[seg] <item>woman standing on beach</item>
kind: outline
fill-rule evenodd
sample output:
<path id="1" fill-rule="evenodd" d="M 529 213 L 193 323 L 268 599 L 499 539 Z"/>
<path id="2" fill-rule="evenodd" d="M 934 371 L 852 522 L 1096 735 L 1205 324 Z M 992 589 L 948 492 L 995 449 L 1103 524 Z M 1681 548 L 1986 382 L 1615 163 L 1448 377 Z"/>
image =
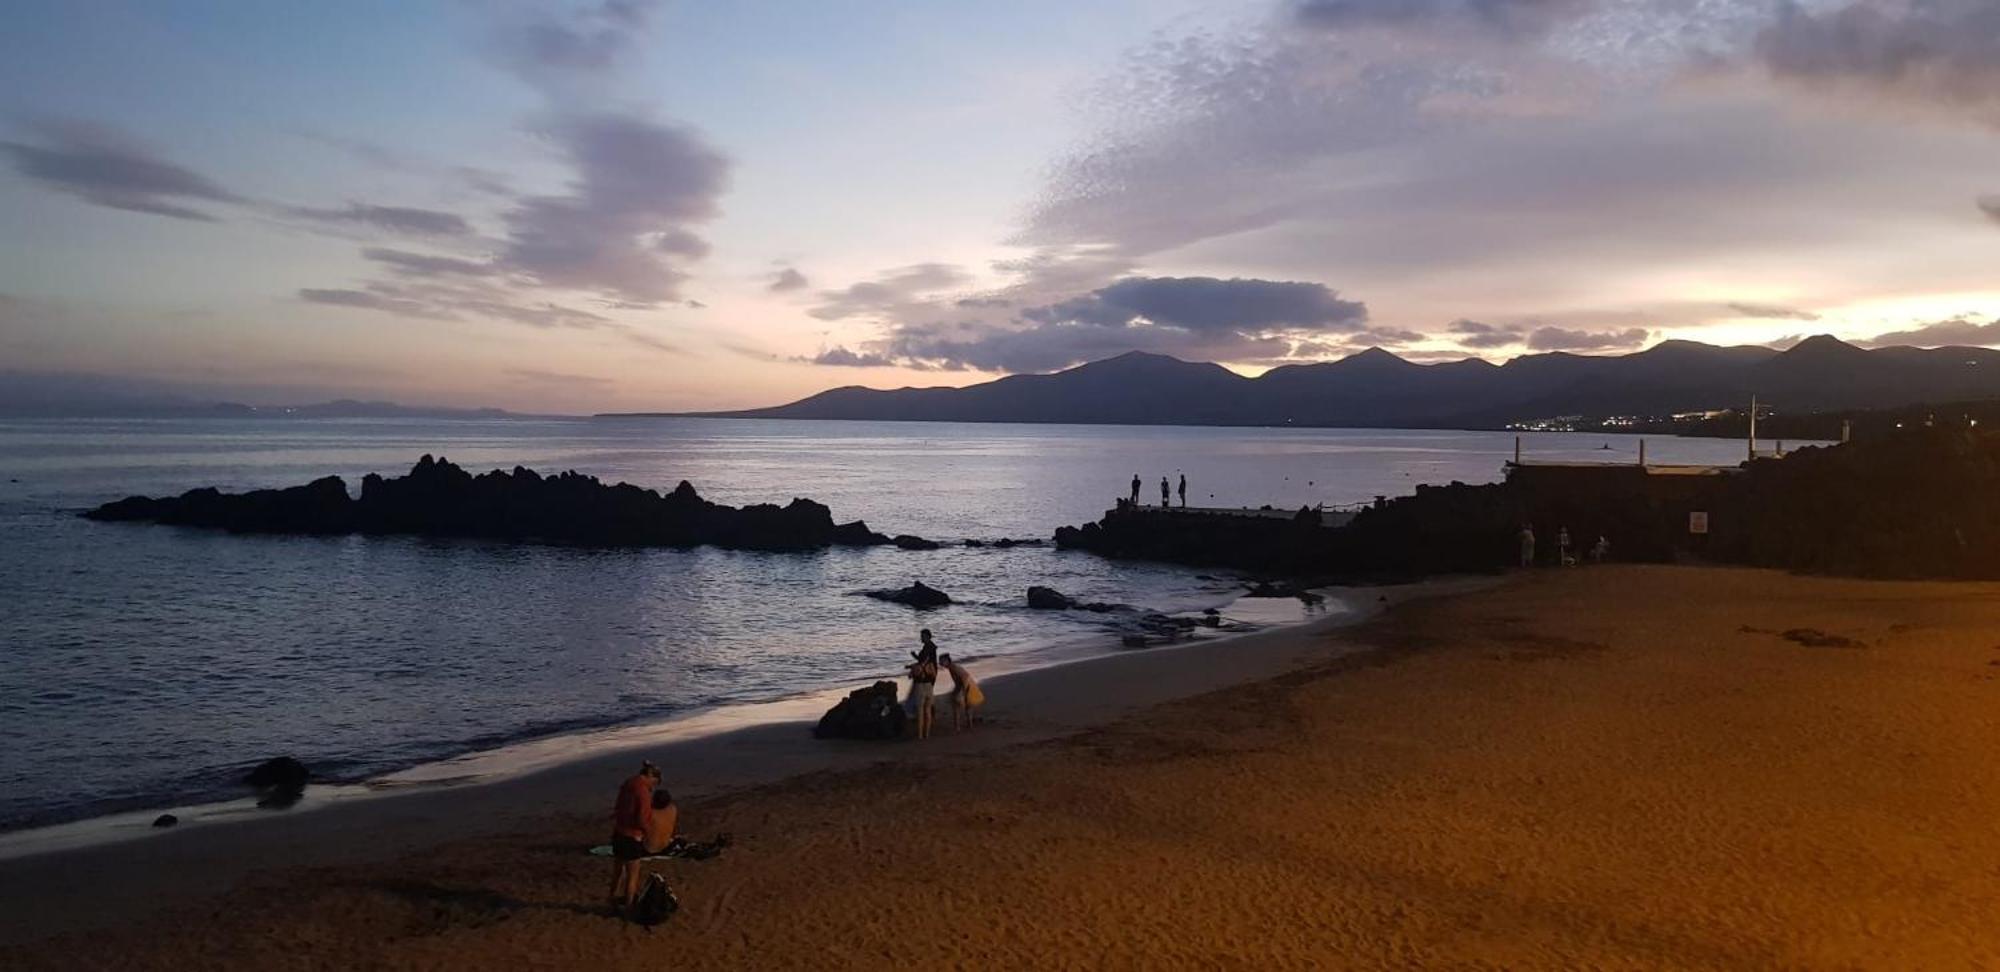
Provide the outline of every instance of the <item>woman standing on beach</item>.
<path id="1" fill-rule="evenodd" d="M 920 630 L 921 649 L 911 654 L 915 660 L 909 669 L 912 686 L 910 696 L 915 705 L 917 724 L 917 738 L 921 740 L 928 737 L 934 721 L 934 691 L 938 670 L 938 651 L 931 632 L 928 628 Z"/>

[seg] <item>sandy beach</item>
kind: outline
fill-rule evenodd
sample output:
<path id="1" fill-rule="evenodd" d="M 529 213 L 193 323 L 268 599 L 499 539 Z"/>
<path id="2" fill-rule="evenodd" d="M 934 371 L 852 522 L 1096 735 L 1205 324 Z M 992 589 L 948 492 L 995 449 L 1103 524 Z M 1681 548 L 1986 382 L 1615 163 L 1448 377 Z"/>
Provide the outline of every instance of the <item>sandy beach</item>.
<path id="1" fill-rule="evenodd" d="M 1137 652 L 994 680 L 990 722 L 972 735 L 882 746 L 812 743 L 796 724 L 758 729 L 656 753 L 685 803 L 682 828 L 698 836 L 729 830 L 738 843 L 715 861 L 663 863 L 684 910 L 652 932 L 603 914 L 608 865 L 581 852 L 602 839 L 610 798 L 631 754 L 608 754 L 516 780 L 176 833 L 140 842 L 0 862 L 0 965 L 9 968 L 563 968 L 662 963 L 684 968 L 1009 967 L 1981 968 L 2000 963 L 1989 904 L 2000 895 L 2000 768 L 1991 757 L 2000 711 L 2000 584 L 1876 584 L 1717 568 L 1613 567 L 1533 573 L 1429 596 L 1397 590 L 1381 615 L 1353 627 L 1327 623 L 1179 650 Z"/>

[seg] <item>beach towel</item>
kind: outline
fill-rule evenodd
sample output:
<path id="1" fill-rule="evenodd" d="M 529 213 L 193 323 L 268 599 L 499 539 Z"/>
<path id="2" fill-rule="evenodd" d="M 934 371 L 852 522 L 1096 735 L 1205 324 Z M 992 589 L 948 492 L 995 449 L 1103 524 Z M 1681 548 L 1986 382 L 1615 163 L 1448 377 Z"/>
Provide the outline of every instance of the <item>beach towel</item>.
<path id="1" fill-rule="evenodd" d="M 707 842 L 696 842 L 678 834 L 661 850 L 639 859 L 646 860 L 678 859 L 695 860 L 707 860 L 718 856 L 724 848 L 728 847 L 733 839 L 732 834 L 724 833 Z M 608 843 L 589 848 L 588 853 L 593 856 L 606 857 L 613 856 L 613 849 Z"/>

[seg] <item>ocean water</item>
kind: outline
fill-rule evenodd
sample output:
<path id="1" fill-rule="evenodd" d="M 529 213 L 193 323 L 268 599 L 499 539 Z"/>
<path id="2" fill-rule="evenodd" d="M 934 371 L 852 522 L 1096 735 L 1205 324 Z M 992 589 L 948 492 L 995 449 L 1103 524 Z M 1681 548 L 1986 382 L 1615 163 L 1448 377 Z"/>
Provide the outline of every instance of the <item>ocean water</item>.
<path id="1" fill-rule="evenodd" d="M 1187 474 L 1193 506 L 1348 504 L 1430 483 L 1494 481 L 1513 448 L 1512 434 L 1408 431 L 1152 428 L 699 420 L 194 420 L 0 421 L 0 830 L 241 794 L 234 780 L 264 757 L 291 753 L 328 778 L 355 780 L 534 737 L 629 724 L 862 681 L 894 672 L 924 625 L 948 652 L 1023 665 L 1052 650 L 1117 650 L 1116 617 L 1026 610 L 1027 585 L 1169 612 L 1228 605 L 1242 588 L 1230 578 L 1045 549 L 837 550 L 789 555 L 715 550 L 592 550 L 407 538 L 236 536 L 192 529 L 83 521 L 77 512 L 126 495 L 296 485 L 324 475 L 400 474 L 424 452 L 445 456 L 476 472 L 522 464 L 546 473 L 568 469 L 663 490 L 686 478 L 707 498 L 732 504 L 810 497 L 886 533 L 914 533 L 941 541 L 1049 536 L 1057 526 L 1095 520 L 1140 474 L 1153 503 L 1161 476 Z M 1525 437 L 1532 457 L 1632 460 L 1636 438 L 1547 434 Z M 925 614 L 855 595 L 920 579 L 965 603 Z M 1731 462 L 1742 456 L 1737 441 L 1651 439 L 1653 462 Z"/>

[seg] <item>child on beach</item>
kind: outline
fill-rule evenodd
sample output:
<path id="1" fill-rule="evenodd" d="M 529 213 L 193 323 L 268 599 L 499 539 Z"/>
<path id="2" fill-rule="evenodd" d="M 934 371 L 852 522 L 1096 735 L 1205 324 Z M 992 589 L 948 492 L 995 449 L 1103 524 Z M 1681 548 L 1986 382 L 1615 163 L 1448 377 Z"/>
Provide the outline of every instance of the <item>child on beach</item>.
<path id="1" fill-rule="evenodd" d="M 943 668 L 952 676 L 953 684 L 951 695 L 954 718 L 954 731 L 969 730 L 973 724 L 973 709 L 984 703 L 984 694 L 977 683 L 965 668 L 948 654 L 943 654 L 940 659 Z"/>
<path id="2" fill-rule="evenodd" d="M 652 813 L 644 828 L 645 834 L 643 842 L 648 855 L 655 856 L 666 850 L 675 837 L 678 820 L 678 807 L 667 787 L 657 782 L 651 796 Z"/>

